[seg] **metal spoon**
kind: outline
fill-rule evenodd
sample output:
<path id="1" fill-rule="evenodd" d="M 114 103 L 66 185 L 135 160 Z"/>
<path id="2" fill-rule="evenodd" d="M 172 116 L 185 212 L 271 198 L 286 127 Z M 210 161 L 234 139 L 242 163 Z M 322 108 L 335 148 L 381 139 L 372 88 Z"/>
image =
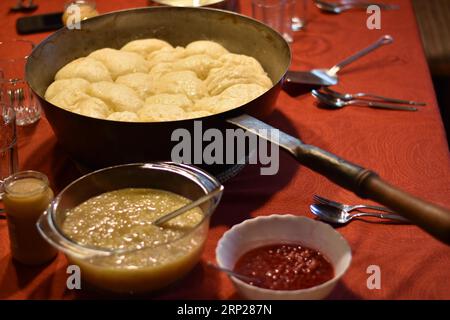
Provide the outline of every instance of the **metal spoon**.
<path id="1" fill-rule="evenodd" d="M 188 204 L 176 210 L 157 219 L 152 223 L 155 225 L 160 226 L 169 221 L 183 214 L 188 211 L 197 207 L 205 202 L 222 193 L 224 188 L 221 184 L 220 186 L 215 189 L 209 193 L 203 196 L 195 201 Z"/>
<path id="2" fill-rule="evenodd" d="M 389 4 L 373 2 L 367 2 L 347 1 L 339 3 L 332 3 L 324 1 L 319 0 L 315 0 L 315 5 L 321 10 L 326 12 L 338 14 L 351 9 L 368 9 L 366 8 L 372 5 L 375 5 L 384 10 L 392 10 L 399 9 L 399 5 L 393 4 Z"/>
<path id="3" fill-rule="evenodd" d="M 346 101 L 335 97 L 329 94 L 314 89 L 311 94 L 318 100 L 326 106 L 336 109 L 342 108 L 346 106 L 362 106 L 374 108 L 394 110 L 407 111 L 417 111 L 417 108 L 405 106 L 401 106 L 382 103 L 364 100 L 354 100 Z"/>
<path id="4" fill-rule="evenodd" d="M 344 210 L 334 207 L 322 204 L 314 204 L 310 206 L 311 212 L 322 220 L 330 223 L 339 224 L 345 224 L 349 222 L 353 219 L 357 217 L 365 217 L 363 216 L 374 217 L 384 219 L 389 219 L 394 221 L 406 223 L 411 223 L 408 219 L 396 214 L 382 213 L 378 213 L 360 212 L 352 214 Z"/>
<path id="5" fill-rule="evenodd" d="M 248 283 L 252 283 L 259 284 L 262 282 L 260 279 L 253 277 L 246 276 L 235 272 L 232 270 L 225 268 L 219 266 L 210 262 L 206 262 L 208 266 L 220 271 L 224 272 L 231 276 L 235 277 L 244 281 Z"/>
<path id="6" fill-rule="evenodd" d="M 399 99 L 386 97 L 373 94 L 369 93 L 365 93 L 361 92 L 352 94 L 348 93 L 341 93 L 331 89 L 328 87 L 324 87 L 320 89 L 334 97 L 347 101 L 354 100 L 361 97 L 372 98 L 394 103 L 406 104 L 420 106 L 424 106 L 427 104 L 426 103 Z"/>
<path id="7" fill-rule="evenodd" d="M 382 46 L 389 44 L 393 42 L 393 37 L 389 35 L 385 35 L 373 44 L 366 48 L 360 51 L 346 59 L 329 69 L 314 69 L 310 71 L 288 71 L 286 81 L 292 83 L 327 86 L 336 85 L 338 81 L 337 73 L 344 67 Z"/>

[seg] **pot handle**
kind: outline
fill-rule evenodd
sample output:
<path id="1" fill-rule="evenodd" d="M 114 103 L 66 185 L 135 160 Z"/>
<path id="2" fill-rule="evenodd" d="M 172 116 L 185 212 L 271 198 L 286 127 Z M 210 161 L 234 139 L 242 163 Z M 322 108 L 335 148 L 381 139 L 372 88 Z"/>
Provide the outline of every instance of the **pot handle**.
<path id="1" fill-rule="evenodd" d="M 450 210 L 440 206 L 429 203 L 405 192 L 385 182 L 374 172 L 349 162 L 333 154 L 312 145 L 305 144 L 298 139 L 280 131 L 255 118 L 246 114 L 226 120 L 231 123 L 278 145 L 296 158 L 300 163 L 322 175 L 338 185 L 352 191 L 362 198 L 367 198 L 378 202 L 400 214 L 446 244 L 450 244 Z M 270 132 L 274 130 L 278 131 L 278 139 L 274 140 Z"/>

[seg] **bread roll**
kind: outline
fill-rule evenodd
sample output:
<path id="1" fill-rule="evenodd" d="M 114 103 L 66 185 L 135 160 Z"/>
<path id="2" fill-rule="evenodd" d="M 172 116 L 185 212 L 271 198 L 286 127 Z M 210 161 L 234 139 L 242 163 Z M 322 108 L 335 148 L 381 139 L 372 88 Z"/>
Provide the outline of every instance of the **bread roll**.
<path id="1" fill-rule="evenodd" d="M 172 121 L 186 119 L 186 114 L 183 109 L 176 106 L 165 105 L 161 104 L 152 104 L 150 105 L 146 105 L 141 109 L 137 113 L 141 121 L 149 122 Z"/>
<path id="2" fill-rule="evenodd" d="M 110 73 L 113 80 L 122 75 L 139 72 L 148 72 L 148 68 L 146 60 L 140 55 L 136 53 L 132 52 L 122 51 L 114 49 L 109 48 L 105 48 L 94 51 L 88 57 L 95 59 L 101 62 L 106 66 Z"/>
<path id="3" fill-rule="evenodd" d="M 183 94 L 159 94 L 148 97 L 145 101 L 145 105 L 149 105 L 154 104 L 174 106 L 181 108 L 184 110 L 189 110 L 193 105 L 192 101 Z"/>
<path id="4" fill-rule="evenodd" d="M 101 100 L 97 98 L 91 97 L 87 97 L 89 98 L 84 98 L 78 101 L 74 107 L 72 111 L 83 115 L 95 118 L 104 119 L 108 117 L 113 111 Z"/>
<path id="5" fill-rule="evenodd" d="M 205 54 L 210 56 L 215 59 L 217 59 L 224 54 L 228 53 L 228 50 L 227 50 L 221 45 L 215 42 L 211 41 L 203 40 L 199 40 L 201 41 L 195 41 L 186 46 L 186 54 L 189 55 L 194 55 Z"/>
<path id="6" fill-rule="evenodd" d="M 115 83 L 125 85 L 131 88 L 137 92 L 141 99 L 145 100 L 144 99 L 150 95 L 155 93 L 154 88 L 155 87 L 154 82 L 154 78 L 150 75 L 146 73 L 132 73 L 125 75 L 121 76 L 116 79 Z"/>
<path id="7" fill-rule="evenodd" d="M 198 78 L 194 72 L 190 71 L 180 71 L 178 72 L 171 72 L 164 75 L 155 83 L 156 88 L 156 92 L 164 93 L 177 94 L 182 94 L 186 95 L 189 99 L 194 100 L 199 99 L 207 95 L 207 90 L 205 84 Z"/>
<path id="8" fill-rule="evenodd" d="M 136 113 L 127 111 L 122 111 L 124 112 L 115 112 L 110 114 L 107 118 L 107 120 L 117 121 L 130 122 L 139 122 L 140 120 Z"/>
<path id="9" fill-rule="evenodd" d="M 101 62 L 95 59 L 87 57 L 82 57 L 84 58 L 79 58 L 69 63 L 62 68 L 57 72 L 55 76 L 55 80 L 68 79 L 77 78 L 81 78 L 86 80 L 90 82 L 107 81 L 112 81 L 112 78 L 109 72 L 107 67 Z"/>
<path id="10" fill-rule="evenodd" d="M 143 107 L 143 101 L 140 99 L 138 94 L 132 89 L 122 84 L 118 84 L 110 82 L 98 82 L 91 85 L 91 89 L 90 91 L 91 95 L 100 99 L 110 106 L 112 110 L 116 112 L 127 111 L 136 111 Z"/>
<path id="11" fill-rule="evenodd" d="M 67 79 L 57 80 L 52 83 L 47 89 L 45 93 L 45 100 L 49 100 L 53 98 L 61 92 L 65 91 L 78 92 L 86 93 L 89 90 L 90 84 L 88 81 L 81 78 L 73 78 L 71 79 Z"/>
<path id="12" fill-rule="evenodd" d="M 174 49 L 168 42 L 158 39 L 139 39 L 141 40 L 136 40 L 129 42 L 119 50 L 125 51 L 134 52 L 146 57 L 150 54 L 163 48 L 169 48 Z"/>

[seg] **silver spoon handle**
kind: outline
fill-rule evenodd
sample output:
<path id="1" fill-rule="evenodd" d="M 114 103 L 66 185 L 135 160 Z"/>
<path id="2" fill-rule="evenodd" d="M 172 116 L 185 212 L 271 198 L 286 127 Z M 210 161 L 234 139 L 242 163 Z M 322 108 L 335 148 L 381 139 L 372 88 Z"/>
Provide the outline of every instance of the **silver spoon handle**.
<path id="1" fill-rule="evenodd" d="M 383 10 L 395 10 L 399 9 L 399 5 L 395 4 L 389 4 L 376 2 L 364 1 L 366 2 L 352 1 L 343 1 L 342 5 L 347 9 L 348 8 L 358 8 L 365 9 L 371 5 L 375 5 L 379 7 Z"/>
<path id="2" fill-rule="evenodd" d="M 385 219 L 396 220 L 394 221 L 410 222 L 409 220 L 399 215 L 395 214 L 375 213 L 359 212 L 361 213 L 357 213 L 350 215 L 353 217 L 360 217 L 367 216 L 380 218 Z"/>
<path id="3" fill-rule="evenodd" d="M 425 106 L 426 104 L 427 103 L 407 100 L 398 99 L 367 93 L 357 93 L 352 96 L 360 98 L 361 97 L 373 98 L 381 100 L 388 102 L 404 104 L 419 106 Z"/>
<path id="4" fill-rule="evenodd" d="M 210 262 L 206 262 L 208 266 L 218 270 L 226 273 L 230 275 L 245 281 L 249 282 L 253 282 L 260 283 L 261 281 L 259 279 L 247 276 L 237 273 L 232 270 L 225 268 L 223 268 L 217 265 Z"/>
<path id="5" fill-rule="evenodd" d="M 365 106 L 373 108 L 387 109 L 391 110 L 408 111 L 417 111 L 418 109 L 414 107 L 402 106 L 388 104 L 363 100 L 352 100 L 347 102 L 348 105 L 356 105 Z"/>
<path id="6" fill-rule="evenodd" d="M 169 221 L 183 214 L 188 211 L 197 207 L 207 201 L 211 199 L 219 194 L 223 191 L 224 188 L 221 184 L 221 186 L 217 188 L 211 192 L 203 196 L 195 201 L 176 210 L 155 220 L 153 224 L 157 226 L 160 226 Z"/>
<path id="7" fill-rule="evenodd" d="M 393 42 L 393 37 L 389 35 L 385 35 L 382 37 L 373 44 L 351 56 L 329 69 L 328 73 L 332 75 L 336 75 L 342 68 L 348 65 L 358 59 L 364 56 L 382 46 L 385 45 L 389 44 Z"/>
<path id="8" fill-rule="evenodd" d="M 394 213 L 393 210 L 389 209 L 385 207 L 380 206 L 366 205 L 353 205 L 355 206 L 351 206 L 352 211 L 353 210 L 358 209 L 369 209 L 381 211 L 389 213 Z M 351 211 L 350 209 L 349 211 Z"/>

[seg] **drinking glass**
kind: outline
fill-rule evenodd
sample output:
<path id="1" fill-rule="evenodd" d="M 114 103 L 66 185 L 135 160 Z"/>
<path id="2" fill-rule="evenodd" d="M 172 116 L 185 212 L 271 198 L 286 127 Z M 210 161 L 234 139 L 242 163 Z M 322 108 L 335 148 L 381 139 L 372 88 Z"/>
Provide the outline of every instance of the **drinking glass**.
<path id="1" fill-rule="evenodd" d="M 32 42 L 25 40 L 12 40 L 8 41 L 0 41 L 0 102 L 14 106 L 16 114 L 16 125 L 23 126 L 31 124 L 39 120 L 41 111 L 39 103 L 29 87 L 25 79 L 25 67 L 27 59 L 34 46 Z"/>
<path id="2" fill-rule="evenodd" d="M 293 42 L 292 17 L 293 19 L 295 1 L 291 0 L 252 0 L 252 9 L 253 17 L 261 21 L 277 31 L 284 37 L 286 41 L 290 43 Z"/>
<path id="3" fill-rule="evenodd" d="M 15 114 L 14 108 L 11 106 L 0 102 L 0 198 L 1 200 L 4 192 L 3 181 L 12 174 L 16 172 L 18 167 L 17 137 L 16 131 Z"/>
<path id="4" fill-rule="evenodd" d="M 293 4 L 294 10 L 291 27 L 294 32 L 304 29 L 307 23 L 308 9 L 308 0 L 289 0 L 294 2 Z"/>

